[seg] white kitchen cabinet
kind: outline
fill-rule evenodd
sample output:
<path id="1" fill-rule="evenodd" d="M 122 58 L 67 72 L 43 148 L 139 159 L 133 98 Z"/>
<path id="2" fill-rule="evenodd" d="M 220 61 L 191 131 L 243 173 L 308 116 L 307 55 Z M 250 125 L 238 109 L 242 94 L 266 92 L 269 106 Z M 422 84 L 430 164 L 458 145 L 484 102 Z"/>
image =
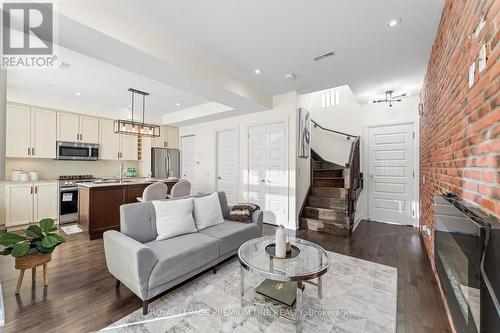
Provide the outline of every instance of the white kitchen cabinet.
<path id="1" fill-rule="evenodd" d="M 99 141 L 100 146 L 99 149 L 99 158 L 105 160 L 118 160 L 120 151 L 120 135 L 114 133 L 113 120 L 100 119 L 100 123 L 99 126 L 100 130 Z"/>
<path id="2" fill-rule="evenodd" d="M 56 114 L 54 111 L 30 108 L 26 106 L 7 105 L 6 147 L 6 157 L 21 157 L 28 158 L 32 157 L 41 158 L 56 158 Z"/>
<path id="3" fill-rule="evenodd" d="M 137 160 L 138 158 L 138 140 L 137 136 L 133 135 L 120 135 L 120 158 L 123 160 Z"/>
<path id="4" fill-rule="evenodd" d="M 57 140 L 62 141 L 94 143 L 99 143 L 99 120 L 98 118 L 62 112 L 57 112 Z"/>
<path id="5" fill-rule="evenodd" d="M 175 127 L 165 126 L 160 126 L 160 136 L 153 138 L 152 143 L 152 147 L 169 148 L 173 148 L 177 149 L 179 146 L 179 129 Z"/>
<path id="6" fill-rule="evenodd" d="M 79 141 L 79 131 L 80 127 L 79 122 L 79 115 L 75 114 L 59 112 L 57 114 L 57 140 L 62 141 L 67 141 L 74 142 Z"/>
<path id="7" fill-rule="evenodd" d="M 173 148 L 178 149 L 179 147 L 179 129 L 175 127 L 167 127 L 167 147 L 169 148 Z"/>
<path id="8" fill-rule="evenodd" d="M 99 152 L 100 159 L 107 160 L 137 160 L 138 156 L 138 140 L 137 136 L 131 135 L 122 135 L 114 133 L 114 126 L 112 120 L 100 119 L 100 138 L 99 142 L 100 146 L 100 154 Z"/>
<path id="9" fill-rule="evenodd" d="M 30 157 L 31 153 L 31 145 L 30 136 L 31 130 L 30 126 L 31 112 L 29 107 L 12 105 L 8 104 L 6 112 L 6 157 Z M 55 148 L 55 142 L 54 144 L 54 150 Z"/>
<path id="10" fill-rule="evenodd" d="M 58 212 L 58 203 L 59 191 L 57 182 L 38 182 L 33 184 L 34 189 L 33 206 L 33 222 L 37 223 L 44 218 L 51 218 L 57 220 L 59 215 Z"/>
<path id="11" fill-rule="evenodd" d="M 99 119 L 94 117 L 80 116 L 80 141 L 87 143 L 95 143 L 95 144 L 99 143 Z"/>
<path id="12" fill-rule="evenodd" d="M 31 156 L 41 158 L 56 158 L 56 113 L 49 110 L 31 109 Z"/>
<path id="13" fill-rule="evenodd" d="M 9 227 L 31 223 L 33 219 L 33 185 L 30 183 L 24 183 L 20 184 L 9 184 L 5 185 L 5 224 L 7 228 Z"/>
<path id="14" fill-rule="evenodd" d="M 59 191 L 57 182 L 37 182 L 33 183 L 8 183 L 4 185 L 4 196 L 5 224 L 7 228 L 33 223 L 37 223 L 44 218 L 49 218 L 58 219 L 58 206 Z"/>

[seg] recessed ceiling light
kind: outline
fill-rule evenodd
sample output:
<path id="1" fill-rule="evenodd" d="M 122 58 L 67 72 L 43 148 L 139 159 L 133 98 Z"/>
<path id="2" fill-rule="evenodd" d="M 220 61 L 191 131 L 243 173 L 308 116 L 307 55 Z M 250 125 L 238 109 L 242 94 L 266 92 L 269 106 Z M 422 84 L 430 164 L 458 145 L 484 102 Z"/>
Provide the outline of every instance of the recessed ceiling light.
<path id="1" fill-rule="evenodd" d="M 76 95 L 79 96 L 82 94 L 80 92 L 76 92 Z"/>
<path id="2" fill-rule="evenodd" d="M 254 71 L 254 73 L 258 75 L 259 74 L 261 73 L 261 70 L 258 68 L 257 67 Z"/>
<path id="3" fill-rule="evenodd" d="M 176 106 L 180 107 L 178 106 L 182 105 L 180 103 L 176 103 Z"/>
<path id="4" fill-rule="evenodd" d="M 401 23 L 403 21 L 399 18 L 393 18 L 395 19 L 391 19 L 387 24 L 387 26 L 392 27 L 394 27 Z"/>
<path id="5" fill-rule="evenodd" d="M 289 80 L 294 80 L 296 79 L 296 75 L 293 73 L 289 73 L 285 75 L 285 78 Z"/>
<path id="6" fill-rule="evenodd" d="M 64 62 L 62 62 L 59 66 L 59 68 L 66 70 L 67 69 L 71 66 L 71 64 Z"/>

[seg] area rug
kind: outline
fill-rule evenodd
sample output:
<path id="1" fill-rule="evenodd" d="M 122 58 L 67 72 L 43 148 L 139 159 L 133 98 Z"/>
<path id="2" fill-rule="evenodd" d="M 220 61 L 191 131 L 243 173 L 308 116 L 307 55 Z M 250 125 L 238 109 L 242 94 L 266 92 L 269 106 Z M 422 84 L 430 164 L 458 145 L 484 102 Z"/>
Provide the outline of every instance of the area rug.
<path id="1" fill-rule="evenodd" d="M 259 285 L 264 279 L 252 273 L 245 272 L 245 296 L 240 298 L 240 265 L 236 258 L 220 266 L 216 274 L 206 273 L 167 294 L 150 306 L 150 311 L 146 316 L 142 316 L 142 308 L 107 327 L 101 332 L 221 332 L 291 332 L 296 330 L 295 309 L 277 303 L 255 292 L 255 287 Z M 323 278 L 323 299 L 318 299 L 316 285 L 305 284 L 302 315 L 303 321 L 303 332 L 351 332 L 392 333 L 396 331 L 397 285 L 397 269 L 387 266 L 331 252 L 327 252 L 331 266 Z"/>
<path id="2" fill-rule="evenodd" d="M 78 233 L 84 231 L 76 225 L 72 225 L 70 226 L 65 226 L 61 227 L 62 231 L 69 235 L 70 234 Z"/>

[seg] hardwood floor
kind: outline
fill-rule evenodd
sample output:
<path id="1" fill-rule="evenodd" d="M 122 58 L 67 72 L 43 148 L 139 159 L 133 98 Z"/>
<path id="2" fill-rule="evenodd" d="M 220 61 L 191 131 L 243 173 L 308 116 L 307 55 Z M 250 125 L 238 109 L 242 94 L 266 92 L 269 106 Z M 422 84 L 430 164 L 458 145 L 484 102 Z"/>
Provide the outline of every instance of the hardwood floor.
<path id="1" fill-rule="evenodd" d="M 81 233 L 68 236 L 69 242 L 56 250 L 48 267 L 49 273 L 49 287 L 44 291 L 41 272 L 38 272 L 36 284 L 31 286 L 31 274 L 25 274 L 23 285 L 19 296 L 14 295 L 18 273 L 14 268 L 14 258 L 0 256 L 0 279 L 3 293 L 6 316 L 6 324 L 0 332 L 86 332 L 98 330 L 142 307 L 142 301 L 124 286 L 117 291 L 114 287 L 115 280 L 106 269 L 102 239 L 90 241 Z M 416 229 L 373 222 L 362 221 L 350 239 L 308 230 L 299 231 L 297 236 L 320 244 L 327 250 L 345 254 L 398 268 L 398 298 L 397 331 L 406 333 L 421 332 L 451 332 L 423 245 Z M 265 225 L 264 234 L 274 234 L 274 227 Z M 150 307 L 155 307 L 156 300 L 151 303 Z"/>

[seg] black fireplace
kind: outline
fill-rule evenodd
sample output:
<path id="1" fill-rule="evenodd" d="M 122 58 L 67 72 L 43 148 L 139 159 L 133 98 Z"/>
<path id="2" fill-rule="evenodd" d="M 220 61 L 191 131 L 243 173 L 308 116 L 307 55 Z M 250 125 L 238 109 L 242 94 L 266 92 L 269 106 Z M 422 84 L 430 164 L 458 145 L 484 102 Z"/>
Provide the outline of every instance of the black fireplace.
<path id="1" fill-rule="evenodd" d="M 452 195 L 434 196 L 435 218 L 434 258 L 437 272 L 455 327 L 458 333 L 500 332 L 500 306 L 498 302 L 500 295 L 500 225 L 496 219 L 483 214 L 469 204 Z"/>

